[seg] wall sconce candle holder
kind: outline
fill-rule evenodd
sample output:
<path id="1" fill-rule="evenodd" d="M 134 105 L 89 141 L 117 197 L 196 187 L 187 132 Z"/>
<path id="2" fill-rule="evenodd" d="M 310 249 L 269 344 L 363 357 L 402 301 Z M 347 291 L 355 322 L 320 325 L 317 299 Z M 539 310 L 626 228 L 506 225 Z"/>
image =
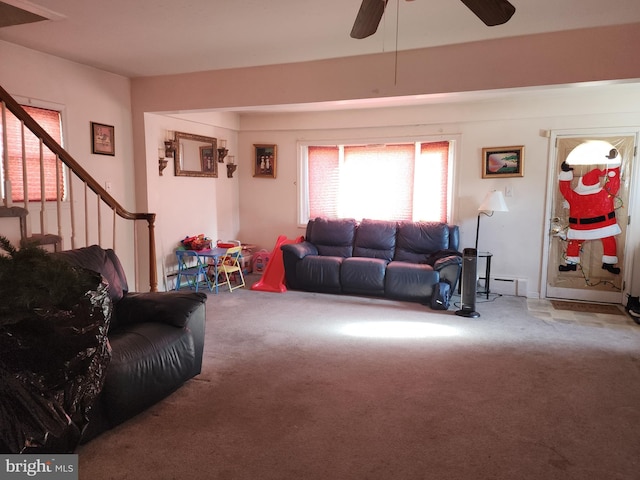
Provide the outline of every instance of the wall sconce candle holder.
<path id="1" fill-rule="evenodd" d="M 174 157 L 174 153 L 176 149 L 176 144 L 175 140 L 166 140 L 168 141 L 164 141 L 165 151 L 165 155 L 164 153 L 165 158 L 172 158 Z"/>
<path id="2" fill-rule="evenodd" d="M 164 157 L 166 157 L 166 152 L 165 148 L 161 147 L 158 148 L 159 164 L 159 175 L 161 176 L 163 175 L 163 171 L 166 167 L 168 163 L 168 160 Z"/>
<path id="3" fill-rule="evenodd" d="M 159 158 L 159 175 L 162 176 L 163 176 L 163 170 L 167 167 L 168 161 L 166 158 L 161 158 L 163 157 Z"/>
<path id="4" fill-rule="evenodd" d="M 226 140 L 224 139 L 220 139 L 219 142 L 217 150 L 218 156 L 218 160 L 219 164 L 224 162 L 224 158 L 228 155 L 228 150 L 226 147 Z"/>
<path id="5" fill-rule="evenodd" d="M 227 177 L 229 178 L 233 178 L 233 173 L 237 170 L 237 166 L 234 162 L 234 156 L 229 156 L 228 159 L 227 166 L 226 164 L 227 170 Z"/>
<path id="6" fill-rule="evenodd" d="M 233 178 L 233 174 L 237 168 L 237 165 L 233 164 L 228 164 L 226 165 L 227 169 L 227 177 L 229 178 Z"/>
<path id="7" fill-rule="evenodd" d="M 223 147 L 221 148 L 217 148 L 218 157 L 218 161 L 219 163 L 223 163 L 224 162 L 224 158 L 226 157 L 228 153 L 228 149 Z"/>

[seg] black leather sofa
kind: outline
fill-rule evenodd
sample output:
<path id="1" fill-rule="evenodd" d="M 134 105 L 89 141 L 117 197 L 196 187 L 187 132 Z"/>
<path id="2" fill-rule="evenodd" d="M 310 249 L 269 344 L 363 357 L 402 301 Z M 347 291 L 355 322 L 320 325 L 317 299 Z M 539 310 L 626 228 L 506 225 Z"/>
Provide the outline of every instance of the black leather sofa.
<path id="1" fill-rule="evenodd" d="M 435 287 L 440 282 L 447 283 L 453 292 L 460 277 L 462 263 L 459 249 L 459 231 L 457 226 L 432 222 L 399 222 L 370 220 L 364 219 L 359 223 L 352 219 L 336 219 L 316 218 L 308 222 L 305 239 L 302 243 L 282 245 L 286 284 L 288 288 L 317 292 L 380 296 L 402 300 L 429 303 Z"/>
<path id="2" fill-rule="evenodd" d="M 106 368 L 104 386 L 90 412 L 88 424 L 82 436 L 81 443 L 85 443 L 102 432 L 115 426 L 136 415 L 176 390 L 185 382 L 201 372 L 205 327 L 205 310 L 206 294 L 193 292 L 155 292 L 141 293 L 129 292 L 126 277 L 120 261 L 113 250 L 94 245 L 87 247 L 55 253 L 71 263 L 100 273 L 108 284 L 108 289 L 113 305 L 113 312 L 107 335 L 112 351 L 111 358 Z"/>

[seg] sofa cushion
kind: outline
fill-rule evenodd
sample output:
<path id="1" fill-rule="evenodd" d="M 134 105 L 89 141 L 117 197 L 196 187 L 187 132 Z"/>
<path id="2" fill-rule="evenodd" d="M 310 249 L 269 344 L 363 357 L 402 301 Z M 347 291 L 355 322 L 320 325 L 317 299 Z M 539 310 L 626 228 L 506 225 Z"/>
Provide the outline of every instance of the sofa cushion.
<path id="1" fill-rule="evenodd" d="M 397 226 L 397 222 L 363 219 L 358 226 L 355 234 L 355 238 L 353 256 L 359 257 L 380 258 L 389 261 L 393 259 L 395 250 Z"/>
<path id="2" fill-rule="evenodd" d="M 459 251 L 459 246 L 460 238 L 459 229 L 458 225 L 449 225 L 449 245 L 447 249 Z"/>
<path id="3" fill-rule="evenodd" d="M 403 300 L 425 302 L 431 297 L 433 291 L 434 285 L 439 282 L 439 272 L 435 271 L 430 265 L 424 264 L 417 264 L 399 261 L 392 261 L 387 266 L 385 278 L 385 295 L 388 297 Z"/>
<path id="4" fill-rule="evenodd" d="M 357 222 L 353 219 L 335 219 L 317 218 L 309 222 L 307 229 L 307 235 L 306 240 L 315 245 L 318 249 L 319 255 L 326 256 L 331 256 L 348 257 L 352 256 L 356 228 Z"/>
<path id="5" fill-rule="evenodd" d="M 325 256 L 320 256 L 312 255 L 306 257 L 298 262 L 296 266 L 296 275 L 301 288 L 311 291 L 330 293 L 341 293 L 340 272 L 341 265 L 344 259 L 343 257 Z"/>
<path id="6" fill-rule="evenodd" d="M 434 222 L 399 222 L 394 260 L 416 263 L 422 263 L 427 262 L 431 254 L 449 248 L 449 227 L 446 223 Z"/>
<path id="7" fill-rule="evenodd" d="M 345 258 L 341 266 L 340 275 L 342 288 L 343 292 L 348 293 L 371 295 L 384 295 L 384 288 L 385 272 L 388 261 L 384 259 L 360 257 L 353 257 L 349 258 Z"/>

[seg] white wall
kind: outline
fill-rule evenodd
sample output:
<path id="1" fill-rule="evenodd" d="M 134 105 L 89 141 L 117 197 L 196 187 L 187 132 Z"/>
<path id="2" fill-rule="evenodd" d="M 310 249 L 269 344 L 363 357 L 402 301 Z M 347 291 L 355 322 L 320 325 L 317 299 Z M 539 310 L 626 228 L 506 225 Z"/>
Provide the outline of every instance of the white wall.
<path id="1" fill-rule="evenodd" d="M 131 105 L 131 92 L 129 79 L 31 50 L 0 40 L 0 57 L 4 66 L 0 71 L 0 84 L 14 97 L 32 99 L 35 103 L 42 102 L 57 103 L 63 107 L 64 146 L 81 165 L 103 185 L 108 181 L 112 183 L 114 195 L 126 209 L 135 209 L 132 148 Z M 114 157 L 91 154 L 90 121 L 115 126 L 116 153 Z"/>
<path id="2" fill-rule="evenodd" d="M 237 156 L 237 138 L 238 120 L 236 114 L 212 112 L 187 115 L 173 115 L 145 114 L 145 137 L 147 180 L 147 202 L 149 211 L 156 212 L 156 250 L 157 248 L 159 290 L 166 290 L 165 278 L 177 269 L 175 250 L 182 239 L 187 236 L 203 234 L 215 240 L 219 239 L 226 240 L 238 238 L 240 221 L 239 214 L 238 175 L 228 179 L 225 163 L 218 163 L 218 178 L 174 176 L 174 164 L 171 158 L 161 177 L 158 170 L 158 148 L 162 146 L 169 130 L 212 137 L 226 140 L 229 155 Z"/>
<path id="3" fill-rule="evenodd" d="M 179 84 L 167 90 L 165 83 L 177 79 L 133 80 L 137 86 L 131 101 L 130 80 L 0 41 L 0 59 L 13 67 L 0 69 L 0 84 L 13 95 L 64 104 L 66 144 L 72 155 L 101 183 L 112 182 L 114 195 L 128 210 L 157 212 L 159 279 L 162 283 L 162 266 L 169 264 L 175 243 L 184 235 L 203 233 L 216 238 L 238 238 L 270 250 L 280 233 L 292 237 L 304 233 L 296 224 L 297 141 L 302 140 L 382 137 L 387 136 L 456 134 L 461 139 L 460 156 L 455 173 L 454 221 L 462 227 L 462 246 L 472 245 L 475 239 L 476 209 L 488 190 L 512 186 L 513 197 L 506 199 L 511 212 L 482 219 L 480 248 L 494 252 L 493 275 L 526 278 L 529 296 L 539 296 L 541 288 L 546 186 L 550 143 L 540 131 L 640 126 L 640 88 L 637 84 L 531 89 L 518 90 L 515 95 L 470 102 L 460 93 L 439 104 L 399 108 L 280 114 L 240 114 L 190 113 L 180 116 L 153 114 L 185 99 L 193 110 L 202 96 L 212 92 L 224 96 L 218 87 L 187 91 Z M 227 179 L 223 172 L 219 179 L 175 178 L 170 165 L 161 177 L 157 170 L 158 149 L 168 129 L 228 138 L 228 147 L 239 165 L 234 179 Z M 483 147 L 525 145 L 525 177 L 498 180 L 481 178 L 480 152 Z M 253 143 L 273 143 L 278 145 L 277 179 L 252 178 Z M 91 155 L 89 125 L 91 120 L 116 126 L 116 157 Z M 138 161 L 134 167 L 132 129 L 136 130 L 135 151 Z M 237 97 L 248 92 L 240 86 L 231 92 Z M 268 100 L 260 96 L 254 104 L 266 104 Z M 223 72 L 228 78 L 235 78 L 233 72 Z M 215 108 L 209 97 L 207 108 Z M 311 101 L 308 97 L 300 96 L 300 101 Z M 286 87 L 280 90 L 286 99 Z"/>
<path id="4" fill-rule="evenodd" d="M 480 149 L 485 146 L 526 145 L 525 178 L 511 180 L 515 196 L 510 201 L 515 212 L 483 222 L 495 234 L 492 238 L 481 237 L 482 248 L 495 251 L 494 273 L 502 275 L 526 276 L 529 296 L 537 296 L 540 290 L 545 184 L 549 145 L 546 137 L 540 137 L 539 130 L 639 124 L 636 90 L 626 102 L 624 93 L 602 93 L 593 97 L 581 87 L 589 82 L 636 82 L 640 75 L 640 63 L 631 61 L 640 38 L 638 23 L 533 35 L 414 50 L 360 56 L 299 63 L 199 72 L 132 79 L 132 111 L 136 154 L 144 155 L 144 113 L 208 109 L 252 111 L 256 106 L 310 104 L 329 101 L 336 105 L 358 100 L 385 102 L 391 97 L 406 99 L 412 97 L 426 101 L 441 99 L 449 103 L 397 109 L 278 115 L 242 114 L 238 148 L 240 203 L 240 239 L 271 249 L 278 234 L 294 236 L 302 232 L 296 227 L 296 142 L 302 138 L 338 138 L 408 132 L 461 134 L 461 158 L 457 174 L 455 217 L 463 229 L 463 244 L 473 244 L 477 204 L 491 188 L 503 188 L 503 180 L 480 180 Z M 252 177 L 253 142 L 278 144 L 278 178 L 274 180 Z M 466 104 L 464 92 L 497 92 L 507 89 L 519 89 L 518 94 L 501 101 Z M 518 246 L 510 242 L 510 235 L 517 235 Z M 554 91 L 556 84 L 571 87 Z"/>
<path id="5" fill-rule="evenodd" d="M 541 91 L 524 91 L 500 99 L 398 108 L 306 113 L 272 114 L 242 114 L 239 138 L 240 168 L 240 235 L 242 240 L 270 250 L 279 234 L 291 237 L 304 234 L 304 230 L 296 225 L 297 177 L 297 141 L 324 140 L 365 139 L 422 135 L 459 135 L 461 143 L 455 171 L 453 219 L 461 228 L 462 247 L 473 247 L 475 240 L 477 208 L 488 191 L 512 187 L 513 196 L 506 199 L 510 211 L 481 219 L 479 249 L 493 252 L 492 276 L 518 278 L 527 280 L 527 297 L 538 297 L 543 289 L 542 255 L 545 229 L 545 200 L 548 176 L 550 144 L 545 131 L 554 130 L 640 126 L 640 85 L 629 84 L 610 86 L 594 86 L 575 89 L 560 88 Z M 525 145 L 524 178 L 481 179 L 481 148 L 512 145 Z M 273 143 L 278 145 L 278 167 L 276 180 L 252 177 L 253 143 Z"/>
<path id="6" fill-rule="evenodd" d="M 220 163 L 219 178 L 175 177 L 171 161 L 160 177 L 158 170 L 158 149 L 165 139 L 167 130 L 205 135 L 227 140 L 228 153 L 237 157 L 237 142 L 238 118 L 237 114 L 216 112 L 166 115 L 148 114 L 144 119 L 143 148 L 134 163 L 130 80 L 126 78 L 8 43 L 0 40 L 0 60 L 11 68 L 0 68 L 0 85 L 19 101 L 62 108 L 65 149 L 103 186 L 109 181 L 112 195 L 126 209 L 132 212 L 156 212 L 156 246 L 159 290 L 164 290 L 164 274 L 175 268 L 174 250 L 182 237 L 202 233 L 215 239 L 231 239 L 239 237 L 239 214 L 238 175 L 227 179 L 226 167 Z M 132 290 L 148 291 L 148 273 L 142 257 L 146 254 L 146 222 L 138 227 L 141 259 L 138 266 L 139 285 L 134 282 L 136 272 L 133 251 L 118 250 Z M 115 126 L 116 156 L 92 155 L 90 125 L 92 121 Z M 0 231 L 14 241 L 19 239 L 17 219 L 1 219 Z M 118 233 L 129 238 L 117 244 L 133 245 L 133 230 L 118 224 Z M 111 216 L 103 219 L 105 246 L 110 246 Z M 32 222 L 38 222 L 38 211 L 30 212 Z M 98 243 L 95 231 L 89 243 Z M 82 235 L 77 246 L 85 245 Z M 96 222 L 93 213 L 88 223 Z M 75 227 L 83 232 L 83 223 Z"/>
<path id="7" fill-rule="evenodd" d="M 109 181 L 112 187 L 111 193 L 122 206 L 132 212 L 136 212 L 131 109 L 131 91 L 129 79 L 31 50 L 0 40 L 0 85 L 19 101 L 25 100 L 36 105 L 56 104 L 62 108 L 63 131 L 65 148 L 103 187 Z M 91 153 L 91 140 L 90 125 L 92 121 L 115 126 L 115 156 L 95 155 Z M 118 255 L 126 267 L 130 288 L 134 289 L 133 251 L 119 250 Z M 131 229 L 121 228 L 118 234 L 131 238 Z M 31 221 L 37 221 L 38 212 L 30 212 Z M 117 244 L 133 245 L 133 239 L 121 241 Z M 90 243 L 97 242 L 97 235 L 93 231 Z M 84 243 L 84 236 L 78 238 L 81 247 Z M 83 225 L 77 225 L 78 230 L 84 231 Z M 111 220 L 103 222 L 110 226 Z M 5 228 L 5 222 L 0 227 Z"/>

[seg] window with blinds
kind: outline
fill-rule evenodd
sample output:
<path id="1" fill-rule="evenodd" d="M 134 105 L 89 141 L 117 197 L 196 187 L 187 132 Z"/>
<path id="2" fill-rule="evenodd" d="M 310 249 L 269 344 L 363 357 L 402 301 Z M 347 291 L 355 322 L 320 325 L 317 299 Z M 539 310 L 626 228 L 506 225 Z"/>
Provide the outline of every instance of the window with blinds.
<path id="1" fill-rule="evenodd" d="M 44 178 L 44 195 L 45 201 L 56 201 L 59 195 L 62 200 L 65 194 L 62 163 L 58 161 L 56 157 L 46 146 L 42 145 L 42 153 L 39 139 L 24 127 L 24 150 L 26 171 L 23 167 L 23 150 L 22 133 L 23 129 L 21 123 L 12 113 L 7 110 L 6 114 L 7 146 L 3 142 L 4 136 L 2 131 L 3 125 L 0 121 L 0 153 L 4 159 L 4 148 L 8 153 L 8 171 L 5 172 L 4 162 L 0 162 L 2 170 L 3 197 L 5 195 L 4 188 L 4 182 L 5 178 L 10 181 L 12 202 L 25 202 L 25 177 L 27 195 L 30 202 L 41 201 L 43 191 L 41 179 Z M 60 144 L 62 143 L 61 119 L 59 111 L 27 106 L 23 106 L 26 112 L 34 118 L 50 136 Z"/>
<path id="2" fill-rule="evenodd" d="M 308 205 L 308 219 L 317 217 L 391 220 L 430 221 L 447 221 L 448 210 L 450 141 L 375 145 L 306 146 L 306 167 L 301 170 L 307 172 L 305 197 L 301 200 Z"/>

